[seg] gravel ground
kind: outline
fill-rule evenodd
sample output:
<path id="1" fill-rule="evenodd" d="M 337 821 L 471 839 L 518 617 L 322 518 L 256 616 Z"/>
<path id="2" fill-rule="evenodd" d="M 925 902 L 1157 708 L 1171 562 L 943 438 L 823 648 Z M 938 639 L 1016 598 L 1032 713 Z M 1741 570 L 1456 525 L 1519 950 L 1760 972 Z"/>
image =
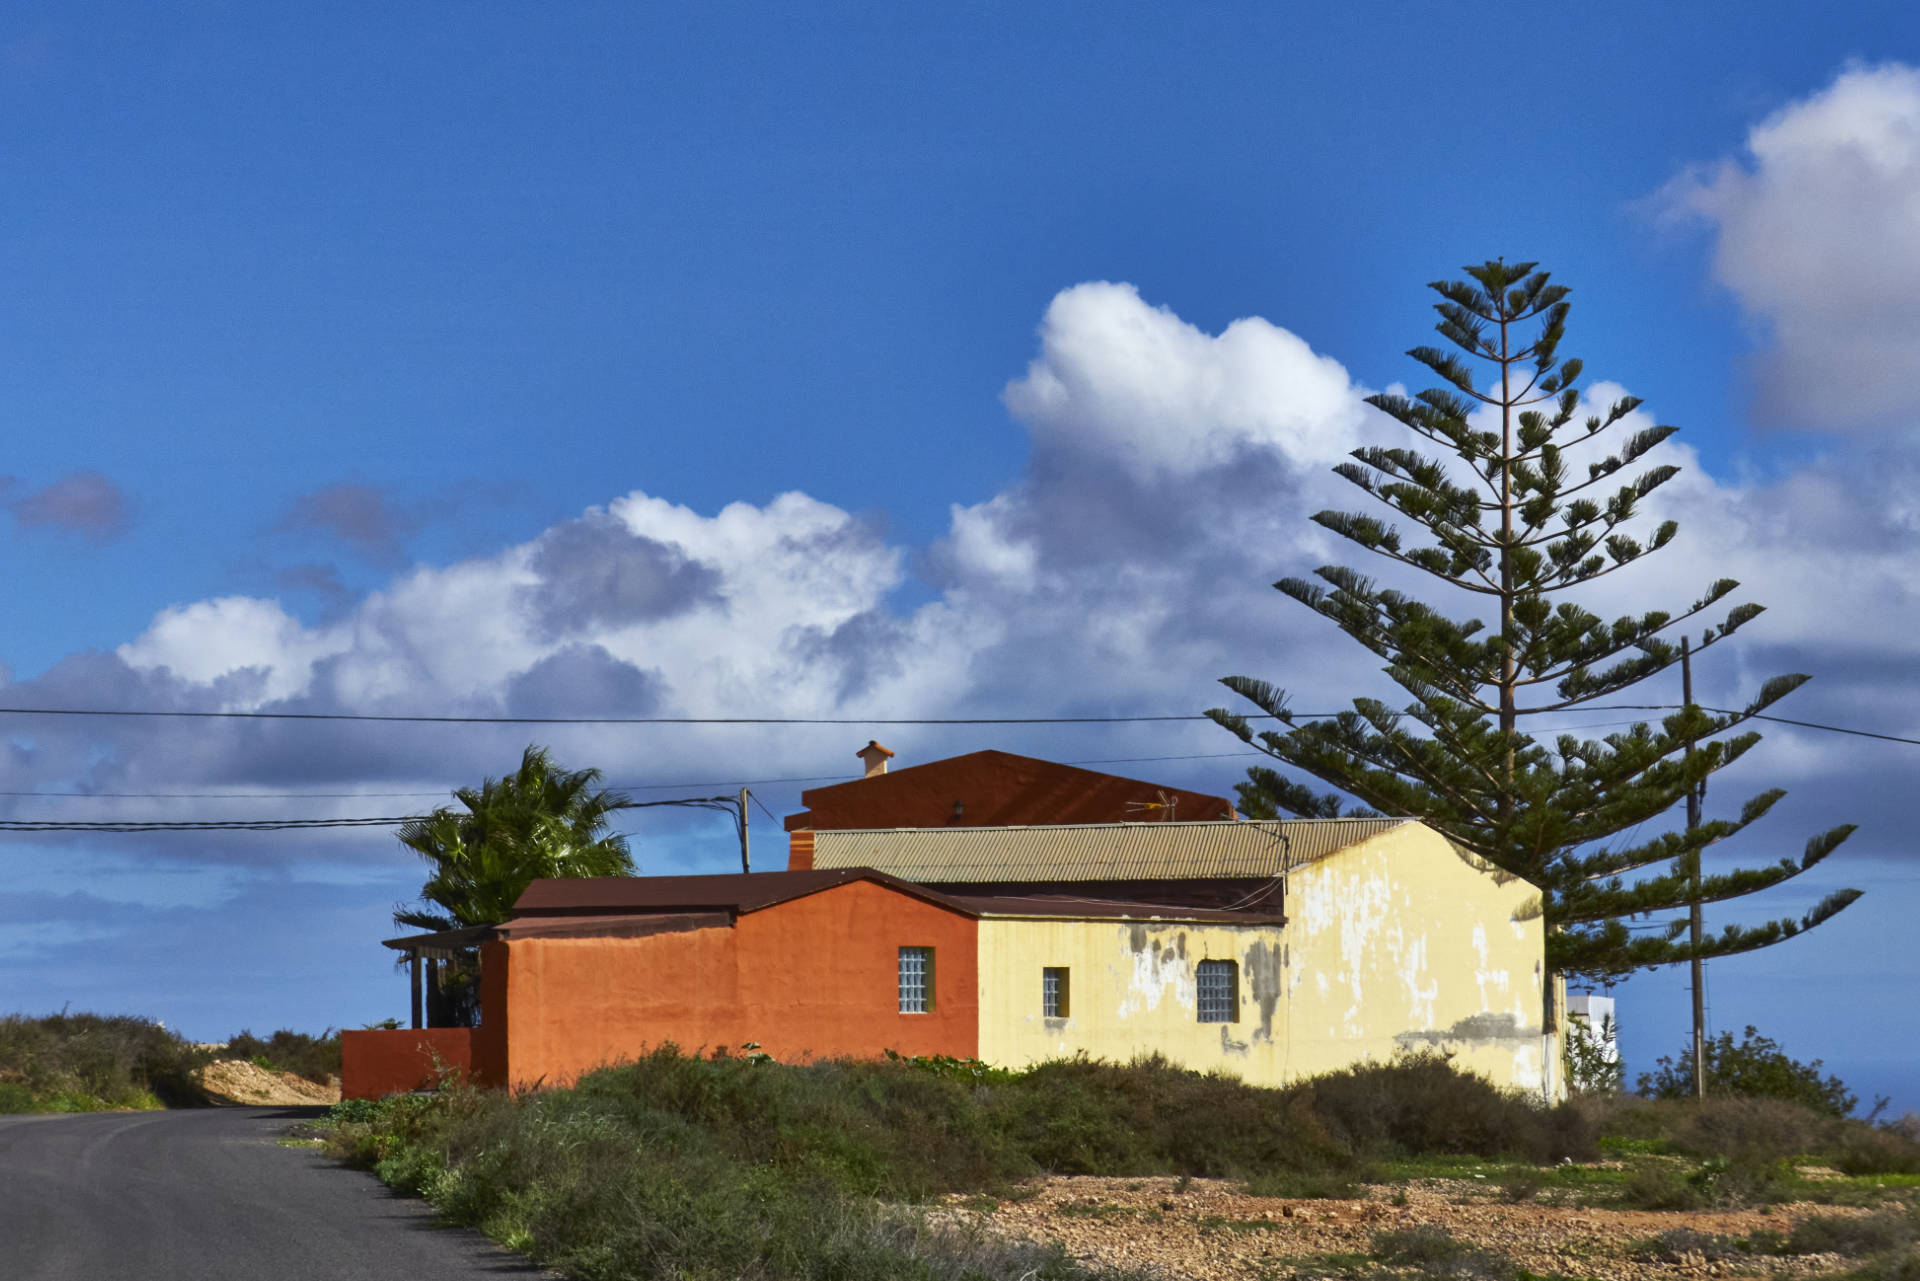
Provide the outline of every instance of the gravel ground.
<path id="1" fill-rule="evenodd" d="M 956 1198 L 949 1204 L 956 1217 L 987 1221 L 997 1229 L 1031 1238 L 1059 1240 L 1075 1257 L 1109 1264 L 1156 1268 L 1173 1277 L 1214 1281 L 1327 1276 L 1329 1255 L 1365 1255 L 1376 1232 L 1429 1225 L 1443 1228 L 1458 1239 L 1507 1258 L 1536 1273 L 1618 1281 L 1674 1281 L 1727 1276 L 1813 1277 L 1845 1270 L 1850 1262 L 1833 1255 L 1712 1262 L 1696 1256 L 1665 1264 L 1627 1258 L 1624 1247 L 1675 1228 L 1738 1238 L 1763 1229 L 1784 1233 L 1808 1214 L 1864 1214 L 1868 1211 L 1798 1203 L 1761 1211 L 1657 1212 L 1505 1204 L 1484 1200 L 1484 1185 L 1440 1180 L 1370 1189 L 1365 1200 L 1297 1200 L 1248 1196 L 1231 1181 L 1055 1177 L 1029 1185 L 1032 1195 L 987 1209 L 979 1199 Z"/>

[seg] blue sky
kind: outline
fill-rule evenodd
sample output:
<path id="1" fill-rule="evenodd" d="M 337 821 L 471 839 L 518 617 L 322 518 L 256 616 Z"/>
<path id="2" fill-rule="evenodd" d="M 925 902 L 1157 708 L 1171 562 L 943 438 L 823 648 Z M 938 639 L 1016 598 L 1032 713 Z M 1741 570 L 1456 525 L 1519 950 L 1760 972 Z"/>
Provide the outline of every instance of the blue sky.
<path id="1" fill-rule="evenodd" d="M 13 604 L 0 644 L 12 704 L 894 717 L 1195 710 L 1221 701 L 1214 678 L 1241 671 L 1327 696 L 1375 688 L 1364 657 L 1265 586 L 1340 556 L 1304 518 L 1345 498 L 1325 470 L 1347 447 L 1391 437 L 1357 397 L 1421 374 L 1401 353 L 1429 338 L 1424 283 L 1492 255 L 1539 259 L 1577 292 L 1570 347 L 1680 436 L 1682 540 L 1612 602 L 1640 611 L 1730 572 L 1772 610 L 1701 672 L 1708 696 L 1730 700 L 1778 670 L 1816 675 L 1786 713 L 1914 736 L 1911 558 L 1920 387 L 1905 370 L 1920 294 L 1920 25 L 1902 5 L 1616 5 L 1582 14 L 1427 6 L 977 6 L 935 14 L 896 7 L 352 5 L 307 7 L 10 5 L 0 35 L 0 412 L 8 426 L 0 544 Z M 250 1027 L 352 1025 L 405 1010 L 375 938 L 421 875 L 390 841 L 361 831 L 322 837 L 44 838 L 0 846 L 0 1007 L 133 1009 L 210 1037 Z M 1913 959 L 1900 927 L 1920 905 L 1901 791 L 1920 748 L 1781 730 L 1709 802 L 1777 783 L 1793 791 L 1734 861 L 1771 862 L 1831 821 L 1863 824 L 1831 866 L 1738 915 L 1784 915 L 1843 883 L 1869 897 L 1814 937 L 1713 969 L 1715 1026 L 1754 1025 L 1903 1107 L 1920 1107 Z M 401 813 L 515 760 L 525 732 L 358 726 L 70 725 L 13 722 L 0 792 L 201 793 L 185 798 L 0 799 L 16 818 Z M 868 731 L 555 730 L 555 752 L 636 787 L 843 775 Z M 1068 760 L 1183 756 L 1114 769 L 1224 793 L 1248 764 L 1219 729 L 873 730 L 911 762 L 990 745 Z M 651 815 L 632 828 L 648 870 L 722 869 L 733 855 L 724 827 Z M 1620 989 L 1635 1067 L 1685 1039 L 1682 985 L 1654 975 Z M 797 808 L 797 784 L 757 787 L 776 814 Z"/>

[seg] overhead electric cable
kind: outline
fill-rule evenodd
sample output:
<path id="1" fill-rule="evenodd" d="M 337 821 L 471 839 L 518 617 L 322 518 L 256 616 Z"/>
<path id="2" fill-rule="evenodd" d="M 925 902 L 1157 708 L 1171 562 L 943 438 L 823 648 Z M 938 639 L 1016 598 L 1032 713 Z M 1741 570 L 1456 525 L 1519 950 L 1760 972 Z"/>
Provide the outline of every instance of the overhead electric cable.
<path id="1" fill-rule="evenodd" d="M 228 830 L 257 831 L 394 826 L 430 817 L 420 814 L 397 816 L 357 816 L 311 819 L 262 818 L 258 819 L 150 820 L 28 820 L 0 819 L 0 832 L 86 831 L 91 832 L 148 832 Z M 626 801 L 608 807 L 619 810 L 676 806 L 712 809 L 734 814 L 738 806 L 737 796 L 679 798 L 651 801 Z"/>
<path id="2" fill-rule="evenodd" d="M 763 725 L 936 726 L 1122 724 L 1199 722 L 1211 720 L 1205 713 L 999 717 L 670 717 L 529 717 L 251 711 L 196 711 L 186 710 L 0 707 L 0 715 L 67 717 L 268 720 L 334 722 L 533 725 Z M 1757 713 L 1752 718 L 1807 728 L 1919 745 L 1920 739 Z M 1572 711 L 1680 711 L 1682 704 L 1604 704 Z M 1292 712 L 1292 720 L 1325 720 L 1348 713 Z M 1728 715 L 1741 715 L 1737 710 L 1702 706 L 1704 710 Z M 1247 714 L 1247 720 L 1277 720 L 1272 714 Z M 1590 723 L 1566 728 L 1600 728 L 1609 723 Z M 1138 760 L 1175 758 L 1128 758 Z"/>
<path id="3" fill-rule="evenodd" d="M 917 718 L 693 717 L 538 717 L 230 711 L 0 707 L 0 715 L 72 717 L 269 720 L 395 723 L 537 725 L 835 725 L 872 726 L 1063 724 L 1098 724 L 1206 721 L 1209 717 L 1196 713 L 1180 714 L 1026 717 Z M 1333 713 L 1298 713 L 1298 719 L 1325 719 Z M 1275 719 L 1262 714 L 1248 719 Z"/>
<path id="4" fill-rule="evenodd" d="M 164 821 L 123 820 L 103 821 L 37 821 L 0 819 L 0 831 L 23 832 L 61 831 L 142 832 L 235 830 L 256 831 L 384 826 L 394 826 L 411 821 L 422 816 L 398 816 L 394 817 L 360 817 L 317 819 L 198 820 Z"/>

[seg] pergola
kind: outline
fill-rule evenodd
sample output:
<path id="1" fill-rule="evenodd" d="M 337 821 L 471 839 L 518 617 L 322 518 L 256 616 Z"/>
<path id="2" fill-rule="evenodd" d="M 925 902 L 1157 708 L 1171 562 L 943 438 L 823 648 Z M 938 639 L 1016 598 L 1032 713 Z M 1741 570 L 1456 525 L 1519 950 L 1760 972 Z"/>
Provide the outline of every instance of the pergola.
<path id="1" fill-rule="evenodd" d="M 409 963 L 411 996 L 411 1027 L 415 1029 L 431 1026 L 431 1003 L 425 999 L 427 991 L 439 991 L 440 967 L 455 960 L 462 953 L 472 954 L 483 943 L 495 937 L 495 926 L 484 925 L 383 940 L 383 945 L 403 954 Z M 425 983 L 423 987 L 423 961 Z"/>

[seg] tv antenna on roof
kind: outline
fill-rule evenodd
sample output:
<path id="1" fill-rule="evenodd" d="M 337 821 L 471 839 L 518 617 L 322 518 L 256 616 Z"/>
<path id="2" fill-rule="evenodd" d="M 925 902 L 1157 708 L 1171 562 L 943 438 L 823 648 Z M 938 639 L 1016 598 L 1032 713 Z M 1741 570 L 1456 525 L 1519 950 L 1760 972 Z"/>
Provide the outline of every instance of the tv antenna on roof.
<path id="1" fill-rule="evenodd" d="M 1149 821 L 1176 821 L 1177 797 L 1171 797 L 1163 790 L 1156 790 L 1157 801 L 1129 801 L 1124 808 L 1130 813 L 1150 815 Z"/>

